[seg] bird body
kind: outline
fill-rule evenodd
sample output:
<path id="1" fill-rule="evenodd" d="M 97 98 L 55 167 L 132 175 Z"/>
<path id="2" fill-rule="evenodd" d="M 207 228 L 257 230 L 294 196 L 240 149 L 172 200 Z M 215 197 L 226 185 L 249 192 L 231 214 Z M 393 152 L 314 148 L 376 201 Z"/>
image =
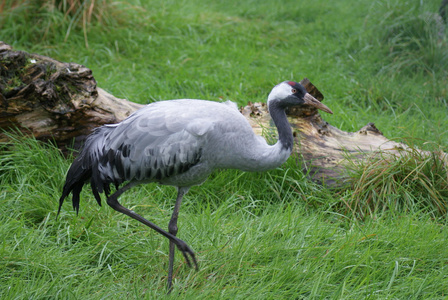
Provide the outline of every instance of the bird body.
<path id="1" fill-rule="evenodd" d="M 74 163 L 82 162 L 82 170 L 92 170 L 92 186 L 99 193 L 109 190 L 109 184 L 119 185 L 126 181 L 156 182 L 161 184 L 186 187 L 202 183 L 214 169 L 239 169 L 245 171 L 263 171 L 277 167 L 286 161 L 292 149 L 282 148 L 279 143 L 272 146 L 267 144 L 265 139 L 254 134 L 252 128 L 242 114 L 237 110 L 236 105 L 203 100 L 183 99 L 152 103 L 137 111 L 121 123 L 99 127 L 87 140 L 84 148 Z M 67 177 L 72 178 L 78 177 L 83 172 L 76 168 L 71 168 Z"/>
<path id="2" fill-rule="evenodd" d="M 180 250 L 190 265 L 189 255 L 196 266 L 196 260 L 193 252 L 183 241 L 177 238 L 177 218 L 182 197 L 191 186 L 201 184 L 216 169 L 239 169 L 245 171 L 264 171 L 278 167 L 287 160 L 291 153 L 293 145 L 292 131 L 286 117 L 285 108 L 292 105 L 302 105 L 307 104 L 331 112 L 328 108 L 308 94 L 300 84 L 293 82 L 284 82 L 273 88 L 268 98 L 268 104 L 271 116 L 278 130 L 279 140 L 275 145 L 269 145 L 264 138 L 255 135 L 250 125 L 234 104 L 230 101 L 222 103 L 202 100 L 186 99 L 154 102 L 137 111 L 119 124 L 106 125 L 96 129 L 87 139 L 83 149 L 68 171 L 59 206 L 59 212 L 65 198 L 72 192 L 72 199 L 74 210 L 79 211 L 79 195 L 84 184 L 89 181 L 96 200 L 101 205 L 100 194 L 104 192 L 111 207 L 140 221 L 170 239 L 170 268 L 168 282 L 169 291 L 171 286 L 175 244 Z M 121 206 L 116 200 L 123 192 L 135 185 L 151 182 L 178 187 L 178 195 L 169 227 L 169 232 L 165 231 L 133 212 Z M 110 184 L 116 187 L 116 192 L 110 196 Z"/>

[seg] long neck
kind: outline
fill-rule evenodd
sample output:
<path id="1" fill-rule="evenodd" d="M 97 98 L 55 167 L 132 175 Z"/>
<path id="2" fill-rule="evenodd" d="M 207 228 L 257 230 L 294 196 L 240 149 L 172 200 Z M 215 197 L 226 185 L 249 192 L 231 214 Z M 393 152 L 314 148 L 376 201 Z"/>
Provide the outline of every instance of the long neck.
<path id="1" fill-rule="evenodd" d="M 277 168 L 287 160 L 291 153 L 293 146 L 293 138 L 292 131 L 284 110 L 275 103 L 272 105 L 270 102 L 269 107 L 270 114 L 278 130 L 279 140 L 275 145 L 268 145 L 265 139 L 255 135 L 249 125 L 247 135 L 239 136 L 237 133 L 238 143 L 216 143 L 219 147 L 215 151 L 223 154 L 219 156 L 220 161 L 216 163 L 216 168 L 224 168 L 239 169 L 245 171 L 264 171 Z"/>
<path id="2" fill-rule="evenodd" d="M 292 132 L 291 127 L 289 123 L 284 109 L 279 106 L 278 102 L 269 103 L 269 111 L 272 119 L 274 123 L 277 128 L 279 139 L 279 143 L 283 149 L 288 151 L 292 151 L 294 141 Z"/>
<path id="3" fill-rule="evenodd" d="M 231 160 L 233 165 L 226 165 L 225 167 L 240 169 L 246 171 L 264 171 L 278 167 L 286 161 L 290 155 L 293 147 L 293 137 L 291 127 L 287 120 L 286 114 L 284 110 L 276 104 L 272 105 L 270 103 L 269 108 L 270 114 L 278 130 L 279 140 L 275 145 L 268 145 L 264 139 L 256 139 L 253 141 L 257 144 L 244 145 L 242 150 L 245 154 L 237 159 L 234 155 Z"/>

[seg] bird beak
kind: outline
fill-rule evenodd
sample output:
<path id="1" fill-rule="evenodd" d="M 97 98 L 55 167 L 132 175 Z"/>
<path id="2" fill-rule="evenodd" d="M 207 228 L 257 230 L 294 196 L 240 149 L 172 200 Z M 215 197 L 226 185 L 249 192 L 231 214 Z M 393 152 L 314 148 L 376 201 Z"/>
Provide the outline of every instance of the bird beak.
<path id="1" fill-rule="evenodd" d="M 318 100 L 308 93 L 306 93 L 304 97 L 304 100 L 305 104 L 309 105 L 324 111 L 328 113 L 333 114 L 333 113 L 327 106 L 323 104 Z"/>

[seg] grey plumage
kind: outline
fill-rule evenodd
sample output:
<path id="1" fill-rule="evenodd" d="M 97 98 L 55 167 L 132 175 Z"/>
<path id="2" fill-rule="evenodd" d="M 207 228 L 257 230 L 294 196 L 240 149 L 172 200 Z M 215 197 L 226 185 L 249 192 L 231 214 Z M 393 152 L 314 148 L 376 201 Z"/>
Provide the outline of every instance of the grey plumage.
<path id="1" fill-rule="evenodd" d="M 177 219 L 182 198 L 191 186 L 201 184 L 214 169 L 232 168 L 247 171 L 263 171 L 277 167 L 287 160 L 292 150 L 293 142 L 292 133 L 285 114 L 286 107 L 294 105 L 311 105 L 331 113 L 329 109 L 307 93 L 301 85 L 295 82 L 284 82 L 273 88 L 268 98 L 269 109 L 279 134 L 279 141 L 274 145 L 268 145 L 264 139 L 254 134 L 250 125 L 231 102 L 219 103 L 210 101 L 187 99 L 155 102 L 137 111 L 120 123 L 97 128 L 86 140 L 84 148 L 69 169 L 60 201 L 58 215 L 66 197 L 71 193 L 74 210 L 79 211 L 79 195 L 84 184 L 89 181 L 96 200 L 101 205 L 100 194 L 104 192 L 111 207 L 136 219 L 170 239 L 170 263 L 167 289 L 171 289 L 172 272 L 174 256 L 174 244 L 182 252 L 188 264 L 192 261 L 197 266 L 194 253 L 185 242 L 177 238 Z M 178 187 L 178 196 L 168 232 L 120 205 L 117 199 L 123 192 L 137 184 L 151 182 Z M 110 185 L 116 186 L 117 191 L 111 195 Z"/>

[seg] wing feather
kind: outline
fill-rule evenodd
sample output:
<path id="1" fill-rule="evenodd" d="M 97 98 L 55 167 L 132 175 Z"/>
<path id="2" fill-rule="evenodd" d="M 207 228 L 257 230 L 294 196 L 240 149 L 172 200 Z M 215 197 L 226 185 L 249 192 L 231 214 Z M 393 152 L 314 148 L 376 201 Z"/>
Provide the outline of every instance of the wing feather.
<path id="1" fill-rule="evenodd" d="M 185 172 L 200 161 L 203 146 L 206 141 L 202 136 L 213 127 L 213 121 L 204 121 L 203 117 L 198 116 L 198 120 L 189 121 L 184 118 L 191 118 L 191 113 L 183 111 L 178 107 L 173 106 L 173 110 L 166 109 L 167 102 L 162 103 L 166 106 L 159 110 L 157 105 L 151 105 L 150 109 L 142 109 L 118 125 L 107 137 L 103 152 L 103 159 L 99 165 L 100 174 L 104 174 L 104 180 L 110 182 L 137 180 L 160 180 L 164 178 Z"/>

